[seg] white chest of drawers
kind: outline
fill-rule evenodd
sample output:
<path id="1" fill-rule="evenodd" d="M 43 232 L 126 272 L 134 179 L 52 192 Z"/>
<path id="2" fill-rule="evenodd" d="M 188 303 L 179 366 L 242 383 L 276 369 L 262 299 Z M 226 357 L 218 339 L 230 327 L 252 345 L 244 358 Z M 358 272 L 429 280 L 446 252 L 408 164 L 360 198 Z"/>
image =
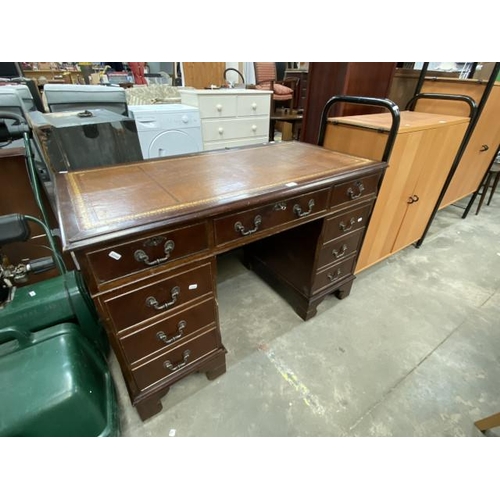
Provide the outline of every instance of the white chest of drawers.
<path id="1" fill-rule="evenodd" d="M 181 103 L 198 107 L 200 112 L 203 142 L 203 147 L 206 151 L 211 150 L 263 143 L 268 142 L 269 138 L 270 110 L 270 101 L 272 92 L 266 91 L 239 89 L 223 89 L 219 90 L 180 90 Z"/>

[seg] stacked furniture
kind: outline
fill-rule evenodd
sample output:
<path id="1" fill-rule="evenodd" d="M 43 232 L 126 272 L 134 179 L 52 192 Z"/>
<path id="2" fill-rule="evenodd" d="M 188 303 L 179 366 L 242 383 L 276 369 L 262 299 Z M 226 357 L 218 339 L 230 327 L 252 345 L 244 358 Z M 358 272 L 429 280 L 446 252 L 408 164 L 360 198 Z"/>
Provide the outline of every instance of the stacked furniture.
<path id="1" fill-rule="evenodd" d="M 499 117 L 500 103 L 500 82 L 496 82 L 493 86 L 486 100 L 462 157 L 440 204 L 439 208 L 441 209 L 460 200 L 476 191 L 494 159 L 500 140 L 500 121 Z M 487 87 L 487 81 L 466 79 L 426 78 L 422 87 L 421 93 L 438 93 L 457 94 L 469 96 L 479 105 Z M 459 116 L 467 116 L 467 106 L 463 103 L 455 101 L 419 100 L 414 109 L 420 112 L 452 115 Z"/>
<path id="2" fill-rule="evenodd" d="M 268 142 L 270 123 L 271 91 L 239 89 L 222 89 L 218 90 L 180 90 L 181 103 L 199 108 L 203 141 L 203 149 L 206 151 Z"/>
<path id="3" fill-rule="evenodd" d="M 401 123 L 387 169 L 360 254 L 355 271 L 359 272 L 418 241 L 423 234 L 468 126 L 469 118 L 446 115 L 404 111 L 401 115 Z M 389 128 L 390 116 L 386 113 L 335 118 L 330 119 L 325 133 L 324 146 L 329 149 L 372 159 L 381 158 Z"/>
<path id="4" fill-rule="evenodd" d="M 397 63 L 385 62 L 310 62 L 309 67 L 307 85 L 307 94 L 302 125 L 301 140 L 312 144 L 317 144 L 321 116 L 324 106 L 332 96 L 339 95 L 359 96 L 381 98 L 387 98 Z M 381 109 L 368 107 L 361 108 L 352 104 L 342 103 L 333 110 L 331 116 L 347 116 L 380 112 Z"/>

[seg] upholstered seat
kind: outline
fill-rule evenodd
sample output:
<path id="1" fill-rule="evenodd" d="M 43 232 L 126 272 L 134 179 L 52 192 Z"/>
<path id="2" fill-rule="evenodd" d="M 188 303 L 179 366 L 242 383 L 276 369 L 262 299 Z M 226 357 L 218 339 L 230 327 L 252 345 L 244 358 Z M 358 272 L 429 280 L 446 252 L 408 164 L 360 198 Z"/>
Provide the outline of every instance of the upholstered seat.
<path id="1" fill-rule="evenodd" d="M 276 64 L 273 62 L 254 62 L 255 75 L 256 79 L 256 88 L 260 90 L 272 90 L 273 94 L 271 104 L 271 115 L 274 115 L 276 101 L 283 103 L 289 102 L 291 104 L 288 107 L 292 108 L 293 96 L 297 81 L 297 78 L 288 78 L 284 80 L 278 81 L 277 76 Z"/>

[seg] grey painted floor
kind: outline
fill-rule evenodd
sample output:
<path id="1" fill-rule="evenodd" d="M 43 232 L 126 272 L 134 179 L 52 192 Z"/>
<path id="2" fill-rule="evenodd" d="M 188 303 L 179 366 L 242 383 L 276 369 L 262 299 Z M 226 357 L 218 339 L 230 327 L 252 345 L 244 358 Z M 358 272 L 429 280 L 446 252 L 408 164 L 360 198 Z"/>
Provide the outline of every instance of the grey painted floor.
<path id="1" fill-rule="evenodd" d="M 174 385 L 163 401 L 164 411 L 143 423 L 130 403 L 116 359 L 110 361 L 118 392 L 123 436 L 483 436 L 472 423 L 500 410 L 500 192 L 489 207 L 484 206 L 477 217 L 472 211 L 466 220 L 460 219 L 464 208 L 450 207 L 439 212 L 422 247 L 418 250 L 413 246 L 360 274 L 355 282 L 350 296 L 341 302 L 331 295 L 319 306 L 317 316 L 306 322 L 302 321 L 287 303 L 257 277 L 240 264 L 238 252 L 225 255 L 218 261 L 218 295 L 222 336 L 227 352 L 227 373 L 210 383 L 203 374 L 194 374 Z M 500 432 L 498 428 L 485 434 L 496 437 Z"/>

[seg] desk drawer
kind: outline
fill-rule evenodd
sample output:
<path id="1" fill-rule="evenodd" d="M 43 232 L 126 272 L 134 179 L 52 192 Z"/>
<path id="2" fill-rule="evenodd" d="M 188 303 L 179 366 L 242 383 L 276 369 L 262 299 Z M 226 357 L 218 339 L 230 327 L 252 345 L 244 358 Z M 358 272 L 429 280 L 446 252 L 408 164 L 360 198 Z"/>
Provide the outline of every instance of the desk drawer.
<path id="1" fill-rule="evenodd" d="M 176 260 L 208 249 L 207 223 L 197 224 L 154 234 L 121 244 L 115 245 L 88 253 L 88 259 L 97 283 L 100 284 L 147 269 L 157 267 L 165 263 L 169 263 Z"/>
<path id="2" fill-rule="evenodd" d="M 329 189 L 324 189 L 289 199 L 286 199 L 254 209 L 237 213 L 219 218 L 214 221 L 216 245 L 221 245 L 237 239 L 242 239 L 255 233 L 272 229 L 289 222 L 296 221 L 314 216 L 326 209 Z"/>
<path id="3" fill-rule="evenodd" d="M 378 188 L 378 184 L 380 176 L 380 173 L 349 181 L 338 185 L 333 188 L 330 206 L 334 207 L 342 205 L 346 203 L 350 203 L 367 198 L 376 194 Z"/>
<path id="4" fill-rule="evenodd" d="M 313 284 L 311 292 L 314 293 L 338 282 L 348 276 L 352 274 L 354 265 L 355 255 L 339 263 L 325 269 L 317 273 Z"/>
<path id="5" fill-rule="evenodd" d="M 343 237 L 338 238 L 330 242 L 321 249 L 318 259 L 318 268 L 335 263 L 355 253 L 359 250 L 359 243 L 364 232 L 363 228 L 358 230 Z"/>
<path id="6" fill-rule="evenodd" d="M 211 141 L 228 140 L 244 138 L 252 138 L 266 135 L 269 131 L 269 119 L 266 117 L 253 117 L 251 118 L 238 118 L 227 120 L 204 120 L 202 124 L 202 132 L 204 141 Z"/>
<path id="7" fill-rule="evenodd" d="M 210 262 L 185 271 L 177 270 L 177 274 L 163 273 L 160 279 L 158 275 L 146 281 L 141 286 L 137 282 L 114 293 L 111 297 L 102 299 L 117 332 L 154 318 L 164 316 L 182 305 L 192 301 L 206 294 L 213 292 L 213 280 Z"/>
<path id="8" fill-rule="evenodd" d="M 151 361 L 143 365 L 132 370 L 133 375 L 140 390 L 143 390 L 155 383 L 170 378 L 189 369 L 191 365 L 205 356 L 217 350 L 220 346 L 216 329 L 213 329 L 208 332 L 201 334 L 189 341 L 184 343 Z"/>
<path id="9" fill-rule="evenodd" d="M 119 341 L 122 346 L 129 363 L 133 363 L 152 354 L 162 351 L 169 351 L 189 339 L 197 332 L 201 329 L 215 324 L 216 320 L 214 299 L 211 298 L 201 303 L 172 315 L 165 319 L 145 328 L 128 335 L 121 337 Z"/>
<path id="10" fill-rule="evenodd" d="M 204 95 L 199 97 L 199 109 L 201 118 L 211 118 L 232 117 L 236 116 L 237 104 L 237 99 L 236 95 Z"/>
<path id="11" fill-rule="evenodd" d="M 346 235 L 366 226 L 367 220 L 371 211 L 372 203 L 371 204 L 365 205 L 352 210 L 346 211 L 340 214 L 330 218 L 325 221 L 324 244 L 336 238 Z"/>
<path id="12" fill-rule="evenodd" d="M 270 111 L 270 94 L 266 95 L 246 95 L 248 96 L 239 95 L 237 99 L 237 116 L 243 116 L 268 115 Z"/>

